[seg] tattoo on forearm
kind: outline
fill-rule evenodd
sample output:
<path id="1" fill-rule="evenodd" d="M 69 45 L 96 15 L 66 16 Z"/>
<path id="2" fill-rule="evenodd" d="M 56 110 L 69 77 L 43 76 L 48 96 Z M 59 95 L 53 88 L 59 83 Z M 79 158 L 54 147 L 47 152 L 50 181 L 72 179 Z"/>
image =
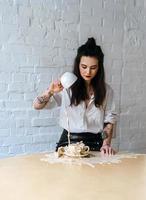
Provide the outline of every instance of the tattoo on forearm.
<path id="1" fill-rule="evenodd" d="M 37 99 L 38 103 L 41 104 L 47 103 L 49 101 L 49 97 L 45 96 L 38 96 Z"/>

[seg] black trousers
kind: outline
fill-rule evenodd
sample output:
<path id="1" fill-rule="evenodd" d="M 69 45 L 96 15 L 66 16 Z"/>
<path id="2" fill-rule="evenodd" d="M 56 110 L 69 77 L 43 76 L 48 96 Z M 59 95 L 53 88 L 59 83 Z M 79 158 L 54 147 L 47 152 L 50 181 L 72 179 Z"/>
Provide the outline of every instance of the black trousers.
<path id="1" fill-rule="evenodd" d="M 96 134 L 88 132 L 84 132 L 82 133 L 70 133 L 70 139 L 71 143 L 75 143 L 78 142 L 83 141 L 84 144 L 88 146 L 89 146 L 90 150 L 93 151 L 100 151 L 100 149 L 103 143 L 103 140 L 100 132 Z M 57 142 L 56 151 L 57 151 L 59 147 L 68 145 L 68 131 L 64 129 L 62 134 L 58 143 Z"/>

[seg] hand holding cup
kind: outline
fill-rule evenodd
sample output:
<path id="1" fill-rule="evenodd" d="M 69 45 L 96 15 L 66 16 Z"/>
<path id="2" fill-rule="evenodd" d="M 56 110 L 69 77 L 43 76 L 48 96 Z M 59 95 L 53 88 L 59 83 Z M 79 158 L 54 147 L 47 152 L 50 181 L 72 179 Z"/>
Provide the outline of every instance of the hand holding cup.
<path id="1" fill-rule="evenodd" d="M 48 87 L 49 92 L 56 93 L 58 93 L 63 90 L 63 85 L 62 87 L 61 81 L 57 80 L 55 81 L 54 81 L 51 83 L 49 89 Z"/>

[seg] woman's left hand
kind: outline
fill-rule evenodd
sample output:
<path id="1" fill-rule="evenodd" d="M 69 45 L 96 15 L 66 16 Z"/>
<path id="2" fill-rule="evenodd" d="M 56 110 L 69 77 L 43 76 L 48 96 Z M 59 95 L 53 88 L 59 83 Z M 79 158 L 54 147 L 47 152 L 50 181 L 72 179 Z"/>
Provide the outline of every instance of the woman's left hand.
<path id="1" fill-rule="evenodd" d="M 101 147 L 100 151 L 102 155 L 114 155 L 116 152 L 109 144 L 105 144 Z"/>

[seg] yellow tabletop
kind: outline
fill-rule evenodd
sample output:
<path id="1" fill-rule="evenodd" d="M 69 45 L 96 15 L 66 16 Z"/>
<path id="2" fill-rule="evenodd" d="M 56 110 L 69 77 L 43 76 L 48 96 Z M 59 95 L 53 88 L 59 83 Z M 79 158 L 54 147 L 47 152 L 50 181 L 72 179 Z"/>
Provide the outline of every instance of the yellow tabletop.
<path id="1" fill-rule="evenodd" d="M 0 199 L 5 200 L 142 200 L 146 199 L 146 155 L 140 155 L 135 158 L 130 158 L 122 159 L 122 162 L 117 164 L 98 164 L 93 168 L 89 166 L 85 165 L 81 165 L 57 164 L 51 164 L 47 162 L 42 162 L 41 160 L 44 156 L 44 154 L 34 154 L 36 155 L 19 156 L 11 158 L 1 159 L 0 162 Z"/>

